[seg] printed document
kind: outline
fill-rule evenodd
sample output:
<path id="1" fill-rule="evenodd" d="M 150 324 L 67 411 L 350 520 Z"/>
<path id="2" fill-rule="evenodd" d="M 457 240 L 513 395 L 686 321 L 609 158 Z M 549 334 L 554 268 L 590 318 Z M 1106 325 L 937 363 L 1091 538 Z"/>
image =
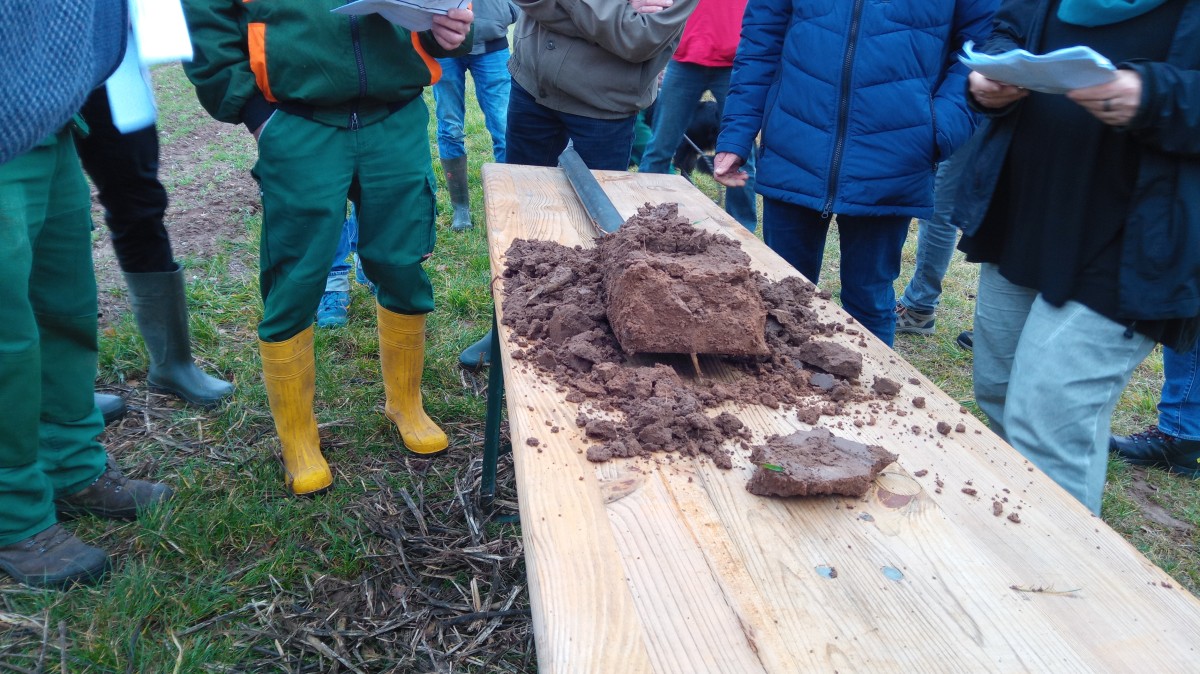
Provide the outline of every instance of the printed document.
<path id="1" fill-rule="evenodd" d="M 959 56 L 960 61 L 971 69 L 993 80 L 1044 93 L 1061 94 L 1074 89 L 1099 85 L 1115 79 L 1115 67 L 1108 59 L 1086 46 L 1078 46 L 1061 49 L 1042 55 L 1036 55 L 1024 50 L 1014 50 L 996 55 L 981 54 L 973 50 L 974 43 L 968 41 L 963 48 L 965 56 Z"/>
<path id="2" fill-rule="evenodd" d="M 334 13 L 353 15 L 363 15 L 376 13 L 391 22 L 415 32 L 429 30 L 432 26 L 432 19 L 435 14 L 446 15 L 450 9 L 468 7 L 471 0 L 357 0 L 331 10 Z"/>

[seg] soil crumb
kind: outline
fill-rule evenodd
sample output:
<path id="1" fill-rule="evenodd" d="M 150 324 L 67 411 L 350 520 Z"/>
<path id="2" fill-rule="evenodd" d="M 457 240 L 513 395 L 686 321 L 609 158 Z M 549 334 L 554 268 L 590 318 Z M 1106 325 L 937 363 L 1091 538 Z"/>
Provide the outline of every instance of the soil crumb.
<path id="1" fill-rule="evenodd" d="M 812 305 L 819 290 L 798 275 L 773 282 L 749 267 L 748 257 L 733 239 L 696 229 L 679 215 L 677 204 L 646 205 L 616 232 L 598 241 L 596 248 L 568 247 L 550 241 L 516 240 L 505 253 L 503 323 L 511 329 L 512 357 L 545 375 L 567 400 L 581 404 L 576 423 L 592 443 L 585 451 L 593 462 L 665 452 L 709 457 L 718 467 L 731 468 L 734 448 L 749 448 L 750 432 L 735 414 L 714 411 L 720 405 L 794 408 L 802 421 L 815 426 L 822 416 L 849 415 L 846 405 L 882 398 L 858 383 L 862 368 L 861 354 L 828 339 L 846 330 L 841 322 L 821 322 Z M 688 334 L 707 311 L 729 310 L 727 303 L 706 310 L 683 284 L 714 269 L 712 276 L 750 292 L 752 310 L 755 335 L 728 337 L 739 346 L 701 346 Z M 615 260 L 630 260 L 662 274 L 662 298 L 631 290 L 626 293 L 641 297 L 643 316 L 626 315 L 608 293 L 625 292 L 621 275 L 611 271 Z M 682 342 L 624 348 L 613 327 L 614 320 L 635 339 L 658 339 L 649 334 L 657 330 Z M 671 354 L 740 349 L 740 355 L 705 356 L 700 377 L 689 357 Z M 699 259 L 707 254 L 719 258 L 712 264 Z"/>
<path id="2" fill-rule="evenodd" d="M 755 446 L 750 460 L 758 467 L 747 484 L 747 490 L 756 495 L 769 496 L 839 495 L 860 496 L 866 493 L 875 478 L 882 469 L 896 460 L 897 456 L 877 445 L 867 445 L 833 435 L 827 428 L 817 428 L 810 431 L 797 431 L 787 436 L 772 436 L 765 445 Z"/>

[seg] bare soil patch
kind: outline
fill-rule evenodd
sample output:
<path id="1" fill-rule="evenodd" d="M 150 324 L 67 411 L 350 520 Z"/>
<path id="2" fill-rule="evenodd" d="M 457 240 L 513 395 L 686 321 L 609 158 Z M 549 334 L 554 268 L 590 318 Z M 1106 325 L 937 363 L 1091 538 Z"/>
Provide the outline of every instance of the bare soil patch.
<path id="1" fill-rule="evenodd" d="M 213 151 L 219 148 L 246 145 L 249 137 L 244 128 L 206 118 L 168 142 L 161 143 L 159 179 L 167 188 L 170 200 L 165 218 L 174 256 L 178 261 L 191 263 L 189 278 L 199 273 L 194 267 L 211 259 L 220 249 L 221 242 L 243 241 L 247 236 L 245 218 L 261 209 L 256 183 L 247 170 L 231 169 L 227 163 L 212 161 Z M 100 235 L 95 237 L 93 248 L 102 329 L 129 310 L 120 269 L 105 226 L 104 210 L 95 197 L 93 188 L 93 221 Z M 231 259 L 227 273 L 235 276 L 256 273 L 239 259 Z M 159 127 L 160 139 L 171 130 Z"/>

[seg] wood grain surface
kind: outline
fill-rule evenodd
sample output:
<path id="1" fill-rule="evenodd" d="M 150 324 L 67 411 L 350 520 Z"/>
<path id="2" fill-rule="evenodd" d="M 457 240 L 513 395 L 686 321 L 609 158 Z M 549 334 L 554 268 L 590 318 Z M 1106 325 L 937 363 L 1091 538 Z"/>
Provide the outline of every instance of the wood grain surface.
<path id="1" fill-rule="evenodd" d="M 905 384 L 897 400 L 906 417 L 876 412 L 876 424 L 854 427 L 847 417 L 821 417 L 836 435 L 883 446 L 900 456 L 863 499 L 828 497 L 766 500 L 744 490 L 752 468 L 744 451 L 735 455 L 733 470 L 718 469 L 705 459 L 621 459 L 594 465 L 584 458 L 586 443 L 574 422 L 578 409 L 527 364 L 509 358 L 508 330 L 502 326 L 503 364 L 539 667 L 542 672 L 840 672 L 1088 671 L 1200 672 L 1200 602 L 891 350 L 868 334 L 866 349 L 846 335 L 837 339 L 863 354 L 866 386 L 879 374 Z M 543 239 L 588 247 L 596 233 L 560 169 L 490 164 L 483 168 L 486 220 L 493 277 L 501 276 L 505 252 L 514 239 Z M 644 203 L 676 202 L 695 226 L 738 239 L 758 270 L 775 279 L 797 272 L 680 176 L 593 172 L 623 217 Z M 753 407 L 729 408 L 752 429 L 756 443 L 771 434 L 809 428 L 790 410 Z M 832 301 L 817 301 L 822 319 L 847 321 L 848 316 Z M 726 374 L 718 360 L 701 358 L 706 377 Z M 943 436 L 934 429 L 939 420 L 966 428 Z M 502 318 L 503 281 L 494 282 L 495 303 Z M 927 401 L 922 410 L 904 404 L 918 395 Z M 993 500 L 1003 500 L 1004 515 L 993 515 Z M 1020 524 L 1004 517 L 1019 512 Z M 551 434 L 547 421 L 563 430 Z"/>

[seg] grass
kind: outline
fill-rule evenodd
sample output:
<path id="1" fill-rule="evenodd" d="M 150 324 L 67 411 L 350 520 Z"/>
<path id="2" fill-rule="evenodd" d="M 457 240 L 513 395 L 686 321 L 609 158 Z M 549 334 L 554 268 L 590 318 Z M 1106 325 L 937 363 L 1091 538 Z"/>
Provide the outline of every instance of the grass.
<path id="1" fill-rule="evenodd" d="M 259 371 L 255 327 L 262 310 L 256 280 L 259 210 L 251 202 L 229 211 L 241 235 L 216 242 L 207 256 L 185 259 L 195 355 L 205 367 L 237 383 L 233 402 L 208 411 L 189 407 L 145 390 L 146 355 L 131 315 L 121 316 L 101 338 L 99 383 L 127 393 L 133 412 L 103 438 L 132 476 L 164 479 L 175 486 L 173 506 L 128 524 L 84 518 L 71 525 L 86 541 L 109 550 L 117 564 L 110 581 L 60 594 L 0 583 L 0 671 L 90 672 L 535 671 L 519 525 L 496 523 L 477 508 L 484 411 L 483 383 L 457 366 L 457 354 L 481 335 L 490 323 L 489 277 L 479 172 L 492 147 L 478 109 L 469 106 L 467 121 L 469 169 L 475 230 L 452 234 L 447 190 L 439 190 L 438 249 L 428 265 L 439 310 L 429 317 L 425 392 L 427 408 L 452 437 L 449 454 L 432 461 L 406 454 L 392 425 L 383 416 L 372 298 L 362 286 L 354 286 L 349 326 L 317 333 L 317 411 L 324 451 L 334 467 L 337 489 L 318 498 L 291 498 L 284 489 L 275 436 Z M 1194 593 L 1200 586 L 1200 556 L 1195 552 L 1200 515 L 1197 482 L 1114 464 L 1105 501 L 1105 520 Z M 976 269 L 956 259 L 947 277 L 935 335 L 898 338 L 897 350 L 954 398 L 971 407 L 971 356 L 953 343 L 958 332 L 970 327 Z M 256 155 L 248 134 L 195 147 L 199 163 L 164 166 L 163 180 L 172 194 L 186 190 L 199 200 L 220 196 L 225 180 L 243 180 Z M 190 146 L 209 123 L 178 67 L 157 70 L 163 148 Z M 1117 431 L 1130 432 L 1152 422 L 1162 374 L 1157 354 L 1138 370 L 1114 420 Z M 501 462 L 499 515 L 514 512 L 516 496 L 509 463 Z M 836 292 L 836 236 L 831 236 L 821 285 Z M 912 272 L 915 229 L 905 250 L 903 281 Z M 717 186 L 703 177 L 698 184 L 713 197 Z M 1147 502 L 1163 511 L 1147 515 Z"/>

